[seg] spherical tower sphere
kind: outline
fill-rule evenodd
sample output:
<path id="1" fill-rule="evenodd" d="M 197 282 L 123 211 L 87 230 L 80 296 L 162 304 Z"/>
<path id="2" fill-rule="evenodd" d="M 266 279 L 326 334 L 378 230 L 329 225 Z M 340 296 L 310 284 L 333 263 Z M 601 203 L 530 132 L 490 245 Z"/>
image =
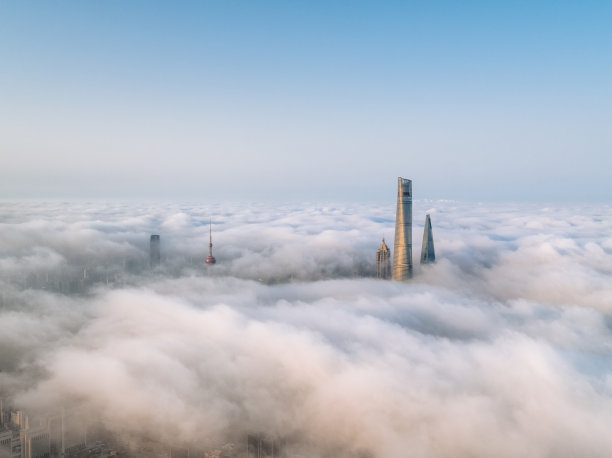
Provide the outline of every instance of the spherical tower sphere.
<path id="1" fill-rule="evenodd" d="M 208 264 L 215 264 L 216 262 L 216 260 L 214 256 L 209 256 L 205 259 L 205 263 Z"/>

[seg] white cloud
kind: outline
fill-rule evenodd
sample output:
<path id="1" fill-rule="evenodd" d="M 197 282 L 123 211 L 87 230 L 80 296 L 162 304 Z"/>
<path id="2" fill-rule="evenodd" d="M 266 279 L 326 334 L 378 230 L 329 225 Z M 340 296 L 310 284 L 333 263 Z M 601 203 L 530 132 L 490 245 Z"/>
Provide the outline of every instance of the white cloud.
<path id="1" fill-rule="evenodd" d="M 407 284 L 354 277 L 355 271 L 371 272 L 374 254 L 383 232 L 392 241 L 393 207 L 273 207 L 91 206 L 89 214 L 70 206 L 46 209 L 33 203 L 17 216 L 15 207 L 3 206 L 1 268 L 6 279 L 23 270 L 33 273 L 88 258 L 91 266 L 105 265 L 121 278 L 107 287 L 103 281 L 86 295 L 67 296 L 9 282 L 4 284 L 6 293 L 0 313 L 1 379 L 4 392 L 32 411 L 77 401 L 119 430 L 210 445 L 238 438 L 250 431 L 263 431 L 291 439 L 294 446 L 308 447 L 309 456 L 355 456 L 366 451 L 381 457 L 534 456 L 608 456 L 612 449 L 607 427 L 612 420 L 612 341 L 608 316 L 612 302 L 612 257 L 609 253 L 610 207 L 580 209 L 509 205 L 499 207 L 436 201 L 433 227 L 438 263 L 417 269 L 415 278 Z M 119 259 L 135 259 L 146 266 L 149 233 L 161 233 L 165 275 L 123 275 Z M 207 252 L 208 214 L 212 214 L 217 267 L 207 272 L 200 263 Z M 414 260 L 418 260 L 424 212 L 433 202 L 415 203 Z M 33 254 L 57 262 L 24 262 Z"/>

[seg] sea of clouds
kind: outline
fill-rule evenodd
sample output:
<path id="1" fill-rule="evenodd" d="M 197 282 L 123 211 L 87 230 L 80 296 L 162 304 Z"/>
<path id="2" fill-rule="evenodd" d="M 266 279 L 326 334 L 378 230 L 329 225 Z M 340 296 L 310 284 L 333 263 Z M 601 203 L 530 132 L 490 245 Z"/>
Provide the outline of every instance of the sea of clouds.
<path id="1" fill-rule="evenodd" d="M 383 235 L 392 249 L 395 205 L 286 205 L 126 204 L 1 201 L 0 210 L 0 396 L 29 412 L 50 412 L 76 404 L 116 433 L 214 448 L 257 431 L 282 439 L 301 457 L 611 457 L 612 453 L 612 206 L 605 205 L 472 204 L 449 201 L 414 201 L 414 278 L 407 284 L 373 279 L 375 254 Z M 418 266 L 425 213 L 431 213 L 437 260 L 434 265 Z M 152 271 L 148 265 L 149 235 L 161 234 L 162 266 Z M 206 267 L 210 218 L 217 266 Z"/>

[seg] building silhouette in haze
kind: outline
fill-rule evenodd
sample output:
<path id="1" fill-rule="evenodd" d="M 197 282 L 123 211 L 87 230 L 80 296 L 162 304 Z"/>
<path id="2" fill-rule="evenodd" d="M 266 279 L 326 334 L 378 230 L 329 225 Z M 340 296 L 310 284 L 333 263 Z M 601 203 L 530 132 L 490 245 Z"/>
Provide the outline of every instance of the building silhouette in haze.
<path id="1" fill-rule="evenodd" d="M 393 280 L 400 281 L 411 279 L 413 273 L 412 256 L 412 181 L 404 178 L 398 177 L 398 188 L 396 214 L 395 232 L 392 275 Z"/>
<path id="2" fill-rule="evenodd" d="M 423 238 L 421 254 L 421 264 L 435 263 L 435 252 L 434 245 L 430 215 L 428 213 L 426 216 Z"/>
<path id="3" fill-rule="evenodd" d="M 160 245 L 160 236 L 155 234 L 150 236 L 150 268 L 154 268 L 159 266 L 161 262 Z"/>
<path id="4" fill-rule="evenodd" d="M 376 253 L 376 274 L 377 278 L 382 279 L 389 279 L 391 276 L 391 253 L 389 247 L 387 246 L 383 237 L 381 244 Z"/>

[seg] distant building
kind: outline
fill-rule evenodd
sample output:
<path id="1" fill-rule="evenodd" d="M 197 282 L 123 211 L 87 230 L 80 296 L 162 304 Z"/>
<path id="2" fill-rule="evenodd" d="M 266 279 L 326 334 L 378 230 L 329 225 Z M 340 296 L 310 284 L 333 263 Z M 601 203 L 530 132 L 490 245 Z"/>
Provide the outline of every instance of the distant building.
<path id="1" fill-rule="evenodd" d="M 435 253 L 433 237 L 432 230 L 431 219 L 429 213 L 426 216 L 421 253 L 421 264 L 435 263 Z"/>
<path id="2" fill-rule="evenodd" d="M 150 265 L 152 269 L 159 266 L 161 262 L 160 243 L 160 236 L 156 234 L 150 236 Z"/>
<path id="3" fill-rule="evenodd" d="M 396 215 L 395 233 L 392 276 L 393 280 L 400 281 L 411 279 L 413 270 L 412 259 L 412 181 L 398 177 L 398 189 Z"/>
<path id="4" fill-rule="evenodd" d="M 0 433 L 0 458 L 75 458 L 85 456 L 87 431 L 81 417 L 74 414 L 61 415 L 39 418 L 30 424 L 29 418 L 23 411 L 10 409 L 10 424 L 5 424 Z"/>
<path id="5" fill-rule="evenodd" d="M 16 410 L 16 411 L 11 410 L 10 413 L 10 421 L 11 425 L 16 426 L 18 426 L 22 428 L 27 428 L 28 422 L 28 418 L 24 413 L 24 412 L 20 410 Z"/>
<path id="6" fill-rule="evenodd" d="M 212 248 L 213 246 L 212 241 L 212 224 L 210 221 L 209 232 L 209 238 L 210 236 L 209 243 L 209 256 L 205 259 L 206 264 L 211 265 L 215 264 L 216 260 L 214 256 L 213 257 Z"/>
<path id="7" fill-rule="evenodd" d="M 27 429 L 23 434 L 23 442 L 22 449 L 24 453 L 24 458 L 46 458 L 50 457 L 50 441 L 49 432 L 46 426 L 39 426 L 39 427 Z"/>
<path id="8" fill-rule="evenodd" d="M 389 247 L 386 245 L 384 237 L 383 238 L 381 244 L 376 253 L 376 274 L 377 278 L 382 279 L 389 279 L 391 276 L 391 253 Z"/>
<path id="9" fill-rule="evenodd" d="M 188 458 L 190 457 L 190 453 L 189 448 L 182 448 L 174 446 L 175 447 L 171 447 L 170 452 L 170 458 Z"/>
<path id="10" fill-rule="evenodd" d="M 281 441 L 260 434 L 255 435 L 247 435 L 247 458 L 272 458 L 282 456 L 284 456 L 282 449 L 282 445 Z"/>
<path id="11" fill-rule="evenodd" d="M 12 453 L 13 431 L 11 430 L 0 430 L 0 457 L 4 458 L 5 457 L 11 457 Z"/>

